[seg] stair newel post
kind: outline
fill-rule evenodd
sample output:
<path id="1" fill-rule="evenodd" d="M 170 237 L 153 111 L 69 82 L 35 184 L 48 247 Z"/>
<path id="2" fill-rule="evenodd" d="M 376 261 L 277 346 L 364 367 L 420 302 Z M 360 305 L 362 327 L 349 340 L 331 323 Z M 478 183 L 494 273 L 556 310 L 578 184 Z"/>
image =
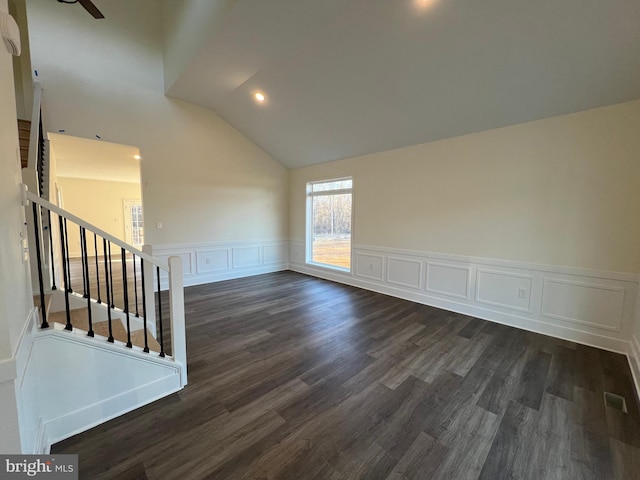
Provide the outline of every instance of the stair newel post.
<path id="1" fill-rule="evenodd" d="M 146 299 L 145 276 L 145 268 L 144 261 L 141 256 L 140 261 L 141 277 L 141 281 L 143 308 L 143 318 L 144 340 L 144 347 L 143 351 L 146 353 L 149 353 L 148 340 L 147 322 Z"/>
<path id="2" fill-rule="evenodd" d="M 108 325 L 109 333 L 108 340 L 110 343 L 114 343 L 114 340 L 112 328 L 111 305 L 110 289 L 109 278 L 110 280 L 109 270 L 110 252 L 109 254 L 109 258 L 108 260 L 107 247 L 107 240 L 103 237 L 103 254 L 104 258 L 105 280 L 105 286 L 107 298 L 107 309 Z"/>
<path id="3" fill-rule="evenodd" d="M 87 335 L 93 338 L 94 334 L 92 323 L 92 308 L 91 304 L 90 283 L 90 276 L 88 258 L 87 244 L 86 239 L 86 229 L 83 227 L 81 227 L 81 239 L 82 249 L 84 254 L 83 259 L 83 266 L 86 271 L 85 292 L 85 296 L 87 299 L 87 308 L 88 322 L 89 330 Z"/>
<path id="4" fill-rule="evenodd" d="M 59 221 L 60 241 L 62 262 L 63 274 L 65 281 L 65 300 L 66 322 L 65 330 L 72 330 L 70 315 L 69 294 L 71 290 L 70 286 L 68 270 L 68 251 L 66 247 L 67 243 L 65 240 L 67 236 L 66 233 L 66 218 L 63 222 L 63 217 L 59 215 Z"/>
<path id="5" fill-rule="evenodd" d="M 132 253 L 133 264 L 134 282 L 134 286 L 135 308 L 135 315 L 138 319 L 139 317 L 138 294 L 137 279 L 136 257 L 136 256 L 137 255 L 133 254 Z"/>
<path id="6" fill-rule="evenodd" d="M 132 348 L 131 336 L 129 307 L 128 296 L 127 271 L 126 264 L 126 250 L 121 247 L 122 268 L 123 274 L 123 285 L 124 307 L 124 311 L 126 315 L 127 338 L 127 342 L 126 347 Z"/>
<path id="7" fill-rule="evenodd" d="M 115 302 L 114 298 L 113 287 L 113 269 L 112 262 L 111 247 L 111 243 L 109 240 L 108 245 L 108 251 L 109 275 L 110 283 L 109 281 L 110 289 L 110 297 L 111 299 L 110 308 L 114 308 L 115 306 L 114 302 Z"/>
<path id="8" fill-rule="evenodd" d="M 46 310 L 43 278 L 42 271 L 42 262 L 40 246 L 40 231 L 41 225 L 39 221 L 38 209 L 38 205 L 32 201 L 33 214 L 34 218 L 35 247 L 36 251 L 37 266 L 40 296 L 41 309 L 42 313 L 42 321 L 41 328 L 49 328 L 46 316 Z"/>
<path id="9" fill-rule="evenodd" d="M 163 326 L 162 313 L 161 290 L 161 286 L 160 267 L 156 267 L 157 279 L 157 294 L 158 314 L 159 332 L 160 342 L 160 346 L 161 350 L 159 356 L 161 357 L 165 357 L 163 338 Z"/>
<path id="10" fill-rule="evenodd" d="M 57 290 L 55 272 L 55 265 L 53 243 L 53 239 L 51 215 L 51 211 L 47 209 L 48 226 L 49 234 L 49 248 L 51 264 L 52 284 L 52 290 Z"/>
<path id="11" fill-rule="evenodd" d="M 96 268 L 96 272 L 97 294 L 97 303 L 100 304 L 102 303 L 101 298 L 100 280 L 99 269 L 99 268 L 98 245 L 96 232 L 93 234 L 94 238 L 95 263 Z"/>
<path id="12" fill-rule="evenodd" d="M 67 220 L 68 219 L 64 218 L 64 243 L 66 251 L 66 276 L 65 280 L 68 292 L 71 293 L 73 292 L 71 282 L 70 263 L 69 252 Z"/>
<path id="13" fill-rule="evenodd" d="M 173 358 L 183 364 L 182 375 L 182 384 L 187 385 L 186 332 L 184 302 L 183 270 L 181 257 L 173 256 L 169 258 L 169 282 L 171 334 L 171 346 Z"/>

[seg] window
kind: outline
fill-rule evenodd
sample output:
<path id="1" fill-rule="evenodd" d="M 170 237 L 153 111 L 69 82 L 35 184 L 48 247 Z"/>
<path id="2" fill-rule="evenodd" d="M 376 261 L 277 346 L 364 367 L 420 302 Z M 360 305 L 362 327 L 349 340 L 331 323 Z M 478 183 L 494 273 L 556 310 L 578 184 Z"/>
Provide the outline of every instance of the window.
<path id="1" fill-rule="evenodd" d="M 124 199 L 124 206 L 125 238 L 126 242 L 136 247 L 141 247 L 144 243 L 144 236 L 143 215 L 142 206 L 139 200 L 132 200 Z"/>
<path id="2" fill-rule="evenodd" d="M 352 191 L 353 181 L 351 177 L 317 182 L 307 183 L 307 220 L 308 226 L 306 247 L 308 263 L 317 264 L 342 270 L 350 271 L 351 263 L 352 204 Z"/>

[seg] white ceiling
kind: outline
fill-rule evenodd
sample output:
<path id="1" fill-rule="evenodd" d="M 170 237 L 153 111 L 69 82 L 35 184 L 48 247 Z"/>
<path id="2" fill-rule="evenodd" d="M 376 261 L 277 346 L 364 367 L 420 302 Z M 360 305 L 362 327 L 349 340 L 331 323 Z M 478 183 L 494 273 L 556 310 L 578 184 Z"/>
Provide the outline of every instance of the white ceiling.
<path id="1" fill-rule="evenodd" d="M 165 86 L 168 95 L 210 107 L 288 168 L 302 166 L 456 136 L 640 98 L 640 2 L 636 0 L 488 0 L 480 1 L 446 0 L 227 0 L 204 36 L 200 30 L 201 45 L 183 65 L 174 82 Z M 251 97 L 256 90 L 264 91 L 267 101 L 259 106 Z M 172 3 L 183 10 L 204 2 L 185 1 Z"/>
<path id="2" fill-rule="evenodd" d="M 51 147 L 56 159 L 56 174 L 60 177 L 78 178 L 118 182 L 140 183 L 140 160 L 134 158 L 135 155 L 139 155 L 139 149 L 135 147 L 59 134 L 49 133 L 48 137 L 51 143 Z"/>

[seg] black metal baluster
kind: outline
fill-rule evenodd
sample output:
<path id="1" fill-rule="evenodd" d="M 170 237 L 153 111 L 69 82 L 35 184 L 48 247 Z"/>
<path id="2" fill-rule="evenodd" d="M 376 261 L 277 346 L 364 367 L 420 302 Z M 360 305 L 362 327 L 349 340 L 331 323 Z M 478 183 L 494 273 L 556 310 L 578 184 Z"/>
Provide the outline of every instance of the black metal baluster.
<path id="1" fill-rule="evenodd" d="M 135 254 L 132 254 L 133 261 L 134 281 L 134 285 L 135 307 L 135 315 L 138 319 L 139 317 L 138 296 L 137 281 L 136 262 L 136 258 Z"/>
<path id="2" fill-rule="evenodd" d="M 50 241 L 49 247 L 51 259 L 52 286 L 52 290 L 57 290 L 55 274 L 55 265 L 54 258 L 53 239 L 52 227 L 51 216 L 51 211 L 47 210 L 48 221 L 49 237 L 49 243 Z"/>
<path id="3" fill-rule="evenodd" d="M 109 281 L 110 276 L 109 273 L 109 261 L 107 257 L 107 240 L 103 237 L 103 249 L 104 259 L 105 277 L 107 301 L 107 305 L 108 327 L 109 331 L 108 342 L 114 343 L 113 333 L 112 329 L 111 306 L 110 288 Z M 110 252 L 109 254 L 109 260 L 110 258 Z"/>
<path id="4" fill-rule="evenodd" d="M 87 258 L 86 243 L 82 239 L 84 235 L 84 228 L 79 225 L 81 256 L 82 273 L 83 281 L 83 298 L 88 298 L 87 290 L 88 274 L 87 267 L 86 269 L 87 263 L 85 262 L 86 256 Z"/>
<path id="5" fill-rule="evenodd" d="M 123 285 L 124 307 L 124 311 L 126 315 L 127 337 L 127 342 L 126 347 L 132 348 L 129 311 L 128 296 L 127 276 L 126 263 L 126 253 L 125 249 L 121 247 L 122 264 L 123 276 Z"/>
<path id="6" fill-rule="evenodd" d="M 35 244 L 37 261 L 38 277 L 40 292 L 40 297 L 42 316 L 42 321 L 41 328 L 47 328 L 50 326 L 47 322 L 43 277 L 42 272 L 42 263 L 40 245 L 40 228 L 38 214 L 38 205 L 32 201 L 34 221 Z"/>
<path id="7" fill-rule="evenodd" d="M 66 236 L 66 219 L 64 219 L 59 215 L 60 242 L 62 259 L 63 275 L 65 282 L 65 300 L 66 322 L 65 329 L 72 330 L 72 327 L 70 317 L 69 294 L 70 293 L 68 271 L 68 265 L 67 261 L 68 257 L 65 240 Z"/>
<path id="8" fill-rule="evenodd" d="M 92 323 L 92 311 L 91 304 L 89 267 L 87 247 L 86 236 L 86 229 L 83 227 L 81 227 L 81 240 L 83 252 L 84 252 L 83 263 L 87 275 L 85 287 L 85 297 L 87 298 L 88 322 L 89 329 L 87 335 L 93 337 L 94 335 Z"/>
<path id="9" fill-rule="evenodd" d="M 109 240 L 108 245 L 109 269 L 110 285 L 111 296 L 111 300 L 110 307 L 113 308 L 115 307 L 114 303 L 113 282 L 113 271 L 112 262 L 111 247 L 111 243 Z"/>
<path id="10" fill-rule="evenodd" d="M 95 258 L 96 272 L 97 292 L 98 296 L 97 301 L 98 304 L 102 304 L 101 297 L 100 283 L 99 268 L 98 251 L 97 240 L 97 236 L 95 232 L 94 234 L 94 242 Z"/>
<path id="11" fill-rule="evenodd" d="M 143 259 L 140 257 L 141 278 L 142 286 L 143 310 L 143 317 L 144 339 L 144 347 L 143 351 L 146 353 L 149 353 L 148 341 L 147 322 L 146 299 L 145 283 L 145 279 Z"/>
<path id="12" fill-rule="evenodd" d="M 157 277 L 158 299 L 158 317 L 159 325 L 160 347 L 161 350 L 159 356 L 161 357 L 165 357 L 164 347 L 163 342 L 163 336 L 162 313 L 161 292 L 160 269 L 161 268 L 157 267 Z"/>
<path id="13" fill-rule="evenodd" d="M 67 290 L 72 294 L 73 290 L 71 283 L 71 278 L 70 261 L 69 252 L 68 235 L 67 220 L 68 219 L 64 218 L 64 242 L 67 255 L 66 256 L 66 261 L 67 267 L 66 265 L 67 279 L 66 277 Z"/>

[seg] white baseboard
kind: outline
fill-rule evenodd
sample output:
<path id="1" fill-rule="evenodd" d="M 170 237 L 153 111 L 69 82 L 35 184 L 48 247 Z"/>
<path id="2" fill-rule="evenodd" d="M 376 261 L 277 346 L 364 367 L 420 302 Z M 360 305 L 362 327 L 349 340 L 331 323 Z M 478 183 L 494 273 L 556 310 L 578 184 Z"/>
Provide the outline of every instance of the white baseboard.
<path id="1" fill-rule="evenodd" d="M 170 256 L 178 256 L 182 258 L 184 286 L 191 286 L 286 270 L 288 266 L 288 240 L 280 241 L 230 242 L 218 242 L 183 244 L 158 244 L 152 246 L 152 255 L 166 262 Z M 168 285 L 166 275 L 161 275 L 162 289 Z"/>
<path id="2" fill-rule="evenodd" d="M 638 276 L 634 274 L 588 270 L 575 268 L 528 264 L 503 260 L 474 258 L 368 246 L 353 245 L 352 272 L 345 272 L 306 264 L 303 257 L 304 245 L 299 242 L 290 242 L 290 269 L 299 272 L 507 325 L 628 355 L 632 327 L 636 304 L 635 298 L 638 287 Z"/>

